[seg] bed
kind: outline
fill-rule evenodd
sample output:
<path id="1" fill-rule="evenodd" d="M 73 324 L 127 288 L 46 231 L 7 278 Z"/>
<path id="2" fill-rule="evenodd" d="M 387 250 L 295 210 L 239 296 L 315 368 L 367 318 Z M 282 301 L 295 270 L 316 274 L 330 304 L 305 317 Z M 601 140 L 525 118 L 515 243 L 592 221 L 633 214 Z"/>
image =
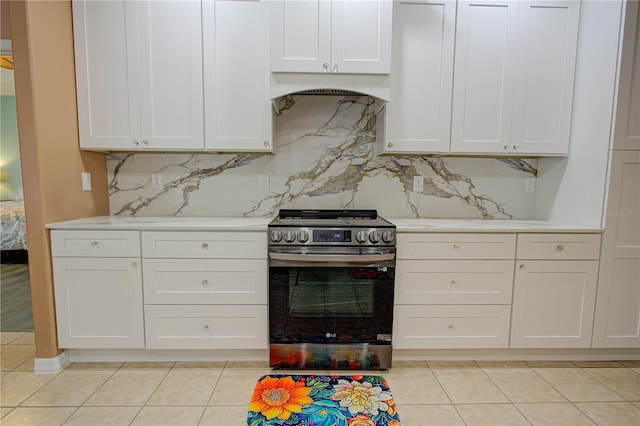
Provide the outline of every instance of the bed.
<path id="1" fill-rule="evenodd" d="M 4 251 L 19 250 L 27 250 L 26 227 L 26 221 L 22 193 L 22 189 L 15 190 L 14 200 L 0 201 L 1 222 L 0 237 L 0 250 Z"/>

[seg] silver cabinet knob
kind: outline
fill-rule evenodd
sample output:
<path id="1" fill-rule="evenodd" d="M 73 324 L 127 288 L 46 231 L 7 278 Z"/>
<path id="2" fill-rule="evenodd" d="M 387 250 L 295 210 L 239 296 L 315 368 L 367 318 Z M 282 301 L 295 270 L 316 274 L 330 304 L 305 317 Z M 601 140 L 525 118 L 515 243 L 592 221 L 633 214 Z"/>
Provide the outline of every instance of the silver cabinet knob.
<path id="1" fill-rule="evenodd" d="M 509 147 L 508 145 L 504 145 L 503 149 L 504 149 L 505 152 L 509 152 Z"/>
<path id="2" fill-rule="evenodd" d="M 525 264 L 520 264 L 519 266 L 519 270 L 524 271 L 526 270 L 526 268 Z"/>
<path id="3" fill-rule="evenodd" d="M 452 333 L 455 332 L 455 326 L 453 325 L 449 325 L 448 327 L 448 331 Z"/>
<path id="4" fill-rule="evenodd" d="M 205 332 L 209 332 L 210 328 L 209 325 L 204 325 L 202 328 L 203 331 Z"/>
<path id="5" fill-rule="evenodd" d="M 388 144 L 387 142 L 387 148 L 391 149 L 394 146 L 393 143 L 389 142 Z"/>
<path id="6" fill-rule="evenodd" d="M 138 267 L 138 263 L 134 261 L 135 262 L 131 262 L 131 269 L 137 269 Z"/>
<path id="7" fill-rule="evenodd" d="M 208 243 L 204 242 L 206 243 L 202 243 L 201 248 L 204 250 L 208 249 Z"/>
<path id="8" fill-rule="evenodd" d="M 147 147 L 149 144 L 148 140 L 144 139 L 143 138 L 142 142 L 145 147 Z"/>
<path id="9" fill-rule="evenodd" d="M 209 283 L 207 279 L 203 280 L 202 279 L 201 286 L 204 287 L 208 287 L 209 285 Z"/>
<path id="10" fill-rule="evenodd" d="M 339 72 L 339 66 L 338 64 L 334 64 L 333 67 L 333 72 L 335 73 Z"/>
<path id="11" fill-rule="evenodd" d="M 270 141 L 264 141 L 264 146 L 266 149 L 270 149 Z"/>
<path id="12" fill-rule="evenodd" d="M 97 241 L 92 241 L 90 244 L 91 248 L 93 249 L 97 249 L 101 247 L 101 243 Z"/>
<path id="13" fill-rule="evenodd" d="M 136 140 L 133 140 L 132 142 L 134 146 L 138 147 L 139 146 L 139 142 L 136 138 Z"/>
<path id="14" fill-rule="evenodd" d="M 322 71 L 324 72 L 328 72 L 329 68 L 329 63 L 325 62 L 322 65 Z"/>
<path id="15" fill-rule="evenodd" d="M 556 251 L 559 253 L 563 252 L 565 248 L 563 244 L 558 244 L 556 247 Z"/>
<path id="16" fill-rule="evenodd" d="M 451 280 L 450 283 L 450 287 L 454 288 L 457 287 L 457 282 L 455 280 Z"/>
<path id="17" fill-rule="evenodd" d="M 452 247 L 453 250 L 455 251 L 459 251 L 461 248 L 461 246 L 457 244 L 453 244 Z"/>

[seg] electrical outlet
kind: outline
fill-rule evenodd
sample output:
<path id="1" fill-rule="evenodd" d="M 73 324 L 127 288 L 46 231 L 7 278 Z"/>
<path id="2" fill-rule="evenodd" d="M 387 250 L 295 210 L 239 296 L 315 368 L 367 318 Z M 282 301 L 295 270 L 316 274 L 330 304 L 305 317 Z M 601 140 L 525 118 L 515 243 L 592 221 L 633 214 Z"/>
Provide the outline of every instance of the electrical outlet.
<path id="1" fill-rule="evenodd" d="M 152 174 L 151 177 L 151 185 L 152 189 L 156 190 L 160 190 L 163 189 L 162 179 L 162 175 L 160 174 Z"/>
<path id="2" fill-rule="evenodd" d="M 261 190 L 268 190 L 270 185 L 270 180 L 269 175 L 265 174 L 262 174 L 258 176 L 258 189 Z"/>
<path id="3" fill-rule="evenodd" d="M 525 178 L 525 193 L 535 193 L 536 191 L 536 179 L 534 178 Z"/>
<path id="4" fill-rule="evenodd" d="M 424 189 L 424 177 L 422 176 L 414 176 L 413 179 L 413 192 L 415 192 L 422 193 Z"/>

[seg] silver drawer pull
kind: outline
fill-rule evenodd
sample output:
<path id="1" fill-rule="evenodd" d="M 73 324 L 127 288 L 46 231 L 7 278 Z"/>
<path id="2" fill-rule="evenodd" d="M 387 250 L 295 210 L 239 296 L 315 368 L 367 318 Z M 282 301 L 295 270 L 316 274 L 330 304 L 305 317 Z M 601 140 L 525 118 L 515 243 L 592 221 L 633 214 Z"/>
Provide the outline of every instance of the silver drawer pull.
<path id="1" fill-rule="evenodd" d="M 204 250 L 208 249 L 208 245 L 206 242 L 204 244 L 203 242 L 201 246 L 202 248 Z"/>
<path id="2" fill-rule="evenodd" d="M 455 332 L 455 326 L 453 325 L 449 325 L 448 327 L 448 331 L 452 333 Z"/>
<path id="3" fill-rule="evenodd" d="M 90 245 L 92 247 L 90 248 L 96 249 L 100 248 L 101 245 L 100 242 L 96 241 L 92 241 Z"/>
<path id="4" fill-rule="evenodd" d="M 208 325 L 204 325 L 202 328 L 203 331 L 205 332 L 209 332 L 210 328 Z"/>
<path id="5" fill-rule="evenodd" d="M 561 252 L 563 252 L 565 248 L 563 244 L 558 244 L 556 247 L 556 251 L 560 253 Z"/>
<path id="6" fill-rule="evenodd" d="M 138 265 L 138 263 L 136 262 L 131 262 L 131 269 L 137 269 Z"/>
<path id="7" fill-rule="evenodd" d="M 202 287 L 208 287 L 209 283 L 208 280 L 205 279 L 204 281 L 203 279 L 201 283 Z"/>

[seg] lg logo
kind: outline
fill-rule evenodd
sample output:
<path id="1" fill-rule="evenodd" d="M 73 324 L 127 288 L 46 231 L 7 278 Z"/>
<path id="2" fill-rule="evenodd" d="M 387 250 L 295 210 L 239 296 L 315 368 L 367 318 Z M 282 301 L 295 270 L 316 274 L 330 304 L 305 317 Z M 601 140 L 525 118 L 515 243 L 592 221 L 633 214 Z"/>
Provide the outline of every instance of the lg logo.
<path id="1" fill-rule="evenodd" d="M 326 333 L 326 337 L 329 338 L 334 338 L 336 337 L 336 333 Z"/>

